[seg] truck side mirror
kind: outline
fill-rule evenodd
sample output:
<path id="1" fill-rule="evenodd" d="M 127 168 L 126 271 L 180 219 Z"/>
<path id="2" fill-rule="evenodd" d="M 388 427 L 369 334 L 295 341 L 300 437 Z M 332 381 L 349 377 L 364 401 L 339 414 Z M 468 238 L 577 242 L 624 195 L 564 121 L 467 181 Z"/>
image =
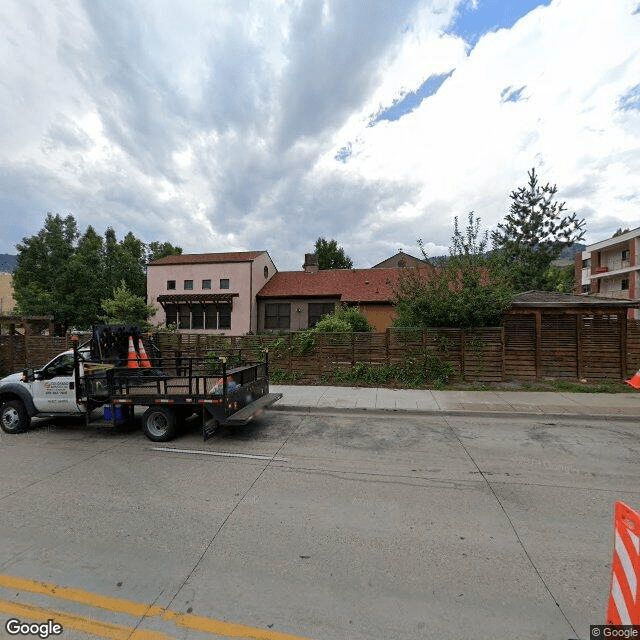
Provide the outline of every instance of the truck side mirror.
<path id="1" fill-rule="evenodd" d="M 34 381 L 36 377 L 34 371 L 34 369 L 30 368 L 31 369 L 27 369 L 23 370 L 21 380 L 24 382 L 30 382 Z"/>

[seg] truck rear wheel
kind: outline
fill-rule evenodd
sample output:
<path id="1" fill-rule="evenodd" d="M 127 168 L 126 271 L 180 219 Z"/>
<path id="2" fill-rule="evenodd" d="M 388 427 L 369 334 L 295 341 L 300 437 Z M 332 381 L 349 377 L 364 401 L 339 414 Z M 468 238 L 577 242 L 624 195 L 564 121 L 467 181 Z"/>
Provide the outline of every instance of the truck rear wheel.
<path id="1" fill-rule="evenodd" d="M 23 403 L 19 400 L 12 400 L 1 406 L 0 413 L 0 426 L 4 432 L 11 434 L 23 432 L 30 427 L 31 419 Z"/>
<path id="2" fill-rule="evenodd" d="M 150 440 L 158 442 L 169 441 L 176 435 L 177 423 L 175 413 L 170 409 L 166 407 L 149 407 L 145 412 L 143 418 L 143 430 L 145 434 Z"/>

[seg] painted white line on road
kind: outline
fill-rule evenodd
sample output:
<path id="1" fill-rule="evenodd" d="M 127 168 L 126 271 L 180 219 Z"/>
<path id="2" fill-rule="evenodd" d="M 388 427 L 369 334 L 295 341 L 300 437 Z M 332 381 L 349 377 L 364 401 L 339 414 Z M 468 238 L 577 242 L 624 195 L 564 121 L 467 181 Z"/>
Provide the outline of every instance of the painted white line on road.
<path id="1" fill-rule="evenodd" d="M 155 451 L 165 451 L 177 453 L 197 454 L 224 457 L 233 457 L 265 460 L 282 461 L 288 461 L 288 459 L 277 457 L 258 455 L 235 453 L 206 451 L 202 450 L 191 450 L 172 448 L 152 447 L 151 449 Z"/>

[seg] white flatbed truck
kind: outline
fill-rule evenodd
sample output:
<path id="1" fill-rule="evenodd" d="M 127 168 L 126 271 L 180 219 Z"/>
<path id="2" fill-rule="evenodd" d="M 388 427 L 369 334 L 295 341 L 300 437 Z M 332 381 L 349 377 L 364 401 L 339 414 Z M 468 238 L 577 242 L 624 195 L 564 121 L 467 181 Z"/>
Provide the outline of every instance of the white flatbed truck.
<path id="1" fill-rule="evenodd" d="M 28 370 L 0 379 L 0 427 L 6 433 L 18 433 L 29 429 L 32 417 L 73 416 L 84 415 L 88 424 L 92 411 L 104 406 L 105 423 L 114 426 L 122 422 L 134 420 L 135 407 L 143 407 L 142 428 L 146 436 L 153 441 L 168 441 L 175 437 L 182 421 L 196 414 L 201 419 L 203 439 L 211 437 L 219 425 L 243 425 L 249 423 L 265 409 L 281 398 L 282 394 L 269 393 L 268 370 L 268 353 L 262 362 L 248 362 L 237 355 L 219 356 L 212 352 L 203 358 L 147 356 L 131 351 L 131 347 L 142 343 L 142 334 L 136 325 L 102 325 L 95 328 L 90 343 L 81 347 L 75 341 L 73 349 L 59 355 L 39 370 Z"/>

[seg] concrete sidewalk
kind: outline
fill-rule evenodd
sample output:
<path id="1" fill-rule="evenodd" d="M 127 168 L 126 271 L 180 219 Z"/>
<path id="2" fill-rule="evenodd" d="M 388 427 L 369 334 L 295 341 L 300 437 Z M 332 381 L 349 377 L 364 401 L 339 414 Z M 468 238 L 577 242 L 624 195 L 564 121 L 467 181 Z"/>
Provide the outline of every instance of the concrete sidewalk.
<path id="1" fill-rule="evenodd" d="M 281 385 L 270 385 L 270 391 L 283 393 L 283 398 L 273 405 L 271 409 L 307 412 L 321 411 L 336 412 L 377 412 L 405 411 L 425 414 L 507 416 L 511 415 L 526 416 L 570 417 L 623 419 L 640 417 L 640 394 L 572 393 L 556 392 L 480 391 L 444 391 L 351 387 Z"/>

